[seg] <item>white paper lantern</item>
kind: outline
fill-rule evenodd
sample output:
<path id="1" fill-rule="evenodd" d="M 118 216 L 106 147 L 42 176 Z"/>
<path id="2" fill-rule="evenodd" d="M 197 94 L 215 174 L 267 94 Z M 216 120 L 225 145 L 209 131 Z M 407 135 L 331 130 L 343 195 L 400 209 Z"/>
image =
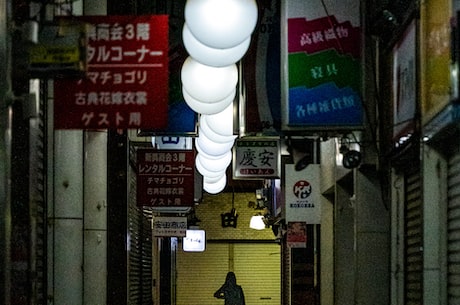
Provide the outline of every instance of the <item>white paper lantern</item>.
<path id="1" fill-rule="evenodd" d="M 185 20 L 194 36 L 203 44 L 213 48 L 230 48 L 238 45 L 248 38 L 256 27 L 258 12 L 256 0 L 187 0 L 185 7 Z"/>
<path id="2" fill-rule="evenodd" d="M 199 153 L 195 159 L 195 166 L 198 172 L 204 177 L 208 177 L 208 178 L 216 180 L 216 181 L 220 179 L 222 175 L 225 175 L 225 170 L 220 171 L 211 171 L 207 169 L 201 164 L 201 161 L 198 157 Z"/>
<path id="3" fill-rule="evenodd" d="M 211 194 L 216 194 L 224 190 L 225 187 L 227 182 L 227 178 L 225 174 L 221 179 L 216 182 L 210 183 L 212 182 L 208 181 L 206 177 L 204 177 L 203 182 L 203 189 L 207 192 Z"/>
<path id="4" fill-rule="evenodd" d="M 214 114 L 208 115 L 203 115 L 201 116 L 204 122 L 214 133 L 225 136 L 233 134 L 233 103 L 226 108 L 222 111 Z M 201 124 L 201 117 L 200 121 Z"/>
<path id="5" fill-rule="evenodd" d="M 223 154 L 221 158 L 209 158 L 204 154 L 202 154 L 198 153 L 196 159 L 200 159 L 200 162 L 203 167 L 204 168 L 210 171 L 216 172 L 220 172 L 225 171 L 228 166 L 230 165 L 232 158 L 232 152 L 229 150 L 227 153 Z"/>
<path id="6" fill-rule="evenodd" d="M 199 135 L 203 134 L 208 138 L 214 142 L 219 143 L 226 143 L 232 141 L 236 138 L 236 136 L 232 134 L 224 135 L 218 134 L 211 129 L 208 125 L 204 116 L 202 115 L 200 118 Z"/>
<path id="7" fill-rule="evenodd" d="M 234 98 L 236 94 L 236 88 L 225 98 L 219 101 L 212 103 L 205 103 L 198 100 L 194 98 L 189 94 L 185 88 L 182 88 L 182 92 L 184 99 L 189 107 L 193 110 L 198 113 L 205 114 L 215 114 L 220 112 L 224 110 L 229 105 L 233 103 Z"/>
<path id="8" fill-rule="evenodd" d="M 183 42 L 186 49 L 190 56 L 197 61 L 205 65 L 217 67 L 221 67 L 230 65 L 235 63 L 239 61 L 244 55 L 247 51 L 249 47 L 251 39 L 251 36 L 239 44 L 234 47 L 223 49 L 214 48 L 207 46 L 203 44 L 195 38 L 188 28 L 187 24 L 184 24 L 183 31 Z"/>
<path id="9" fill-rule="evenodd" d="M 219 156 L 224 154 L 228 151 L 231 150 L 234 144 L 234 140 L 230 141 L 226 143 L 220 143 L 214 142 L 202 134 L 202 135 L 196 138 L 195 144 L 197 148 L 198 151 L 200 151 L 209 156 Z"/>
<path id="10" fill-rule="evenodd" d="M 204 176 L 203 174 L 203 179 L 206 179 L 207 183 L 215 183 L 222 179 L 222 177 L 226 175 L 226 173 L 224 170 L 223 172 L 219 172 L 219 176 L 214 177 L 208 176 Z"/>
<path id="11" fill-rule="evenodd" d="M 204 65 L 195 60 L 189 56 L 184 62 L 181 71 L 181 79 L 183 87 L 193 98 L 201 102 L 208 103 L 219 101 L 229 96 L 229 95 L 236 87 L 238 80 L 238 73 L 236 64 L 223 67 L 215 67 Z"/>

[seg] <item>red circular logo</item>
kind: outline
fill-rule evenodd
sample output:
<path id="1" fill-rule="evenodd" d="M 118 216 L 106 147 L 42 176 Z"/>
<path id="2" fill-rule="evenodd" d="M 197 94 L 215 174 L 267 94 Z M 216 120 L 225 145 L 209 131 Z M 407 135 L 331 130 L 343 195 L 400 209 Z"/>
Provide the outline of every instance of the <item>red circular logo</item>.
<path id="1" fill-rule="evenodd" d="M 307 181 L 303 180 L 300 180 L 295 183 L 293 187 L 293 192 L 296 197 L 300 199 L 306 199 L 311 194 L 312 190 L 311 184 Z"/>

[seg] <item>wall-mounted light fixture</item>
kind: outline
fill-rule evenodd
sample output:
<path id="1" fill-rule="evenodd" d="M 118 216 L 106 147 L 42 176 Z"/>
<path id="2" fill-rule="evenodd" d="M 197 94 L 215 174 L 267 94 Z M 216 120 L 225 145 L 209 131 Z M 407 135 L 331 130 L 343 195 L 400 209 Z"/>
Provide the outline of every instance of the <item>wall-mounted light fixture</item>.
<path id="1" fill-rule="evenodd" d="M 342 154 L 342 164 L 345 168 L 350 169 L 358 167 L 361 163 L 362 157 L 361 153 L 359 151 L 350 149 L 350 142 L 348 138 L 344 136 L 341 140 L 341 144 L 339 150 L 340 154 Z"/>
<path id="2" fill-rule="evenodd" d="M 266 227 L 264 220 L 264 216 L 262 215 L 255 215 L 251 217 L 250 221 L 249 226 L 251 229 L 260 230 L 265 229 Z"/>

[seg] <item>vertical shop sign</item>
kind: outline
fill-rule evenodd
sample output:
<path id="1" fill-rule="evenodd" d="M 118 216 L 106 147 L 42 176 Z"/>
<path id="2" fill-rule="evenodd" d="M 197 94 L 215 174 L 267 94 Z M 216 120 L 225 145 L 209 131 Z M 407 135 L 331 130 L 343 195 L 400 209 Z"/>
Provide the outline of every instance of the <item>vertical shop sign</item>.
<path id="1" fill-rule="evenodd" d="M 321 197 L 320 190 L 320 164 L 309 164 L 304 170 L 296 171 L 293 164 L 285 164 L 285 197 L 286 219 L 287 222 L 305 222 L 308 224 L 321 224 L 321 205 L 320 201 Z"/>
<path id="2" fill-rule="evenodd" d="M 155 16 L 89 16 L 77 17 L 91 25 L 88 35 L 87 56 L 88 71 L 83 79 L 56 79 L 54 83 L 54 128 L 59 129 L 144 128 L 163 128 L 167 126 L 168 100 L 168 15 L 157 15 Z"/>
<path id="3" fill-rule="evenodd" d="M 415 20 L 408 27 L 399 43 L 393 48 L 393 99 L 394 103 L 393 108 L 393 142 L 400 143 L 414 133 L 415 123 L 417 90 L 416 87 L 416 35 Z"/>
<path id="4" fill-rule="evenodd" d="M 137 151 L 137 202 L 139 206 L 162 207 L 189 207 L 193 205 L 194 201 L 194 161 L 195 157 L 193 151 L 174 150 L 141 149 Z"/>
<path id="5" fill-rule="evenodd" d="M 233 171 L 233 175 L 235 179 L 241 178 L 248 179 L 279 178 L 280 156 L 280 149 L 279 140 L 269 139 L 237 139 L 234 146 Z"/>
<path id="6" fill-rule="evenodd" d="M 348 6 L 341 3 L 337 3 L 328 8 L 329 15 L 324 14 L 324 8 L 306 7 L 299 1 L 288 1 L 286 5 L 286 15 L 287 36 L 285 41 L 287 48 L 284 58 L 287 63 L 287 70 L 284 78 L 287 84 L 284 95 L 283 129 L 336 128 L 361 126 L 363 122 L 363 111 L 360 91 L 361 83 L 361 30 L 359 26 L 359 10 L 347 0 Z"/>

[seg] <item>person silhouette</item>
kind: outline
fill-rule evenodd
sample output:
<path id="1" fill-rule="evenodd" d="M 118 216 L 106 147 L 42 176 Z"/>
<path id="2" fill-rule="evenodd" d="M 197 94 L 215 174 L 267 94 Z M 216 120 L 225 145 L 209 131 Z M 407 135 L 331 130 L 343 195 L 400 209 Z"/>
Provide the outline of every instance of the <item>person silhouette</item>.
<path id="1" fill-rule="evenodd" d="M 245 305 L 245 299 L 242 287 L 239 285 L 237 285 L 236 278 L 234 272 L 228 272 L 227 274 L 225 283 L 214 293 L 214 297 L 220 299 L 225 299 L 224 305 Z"/>

